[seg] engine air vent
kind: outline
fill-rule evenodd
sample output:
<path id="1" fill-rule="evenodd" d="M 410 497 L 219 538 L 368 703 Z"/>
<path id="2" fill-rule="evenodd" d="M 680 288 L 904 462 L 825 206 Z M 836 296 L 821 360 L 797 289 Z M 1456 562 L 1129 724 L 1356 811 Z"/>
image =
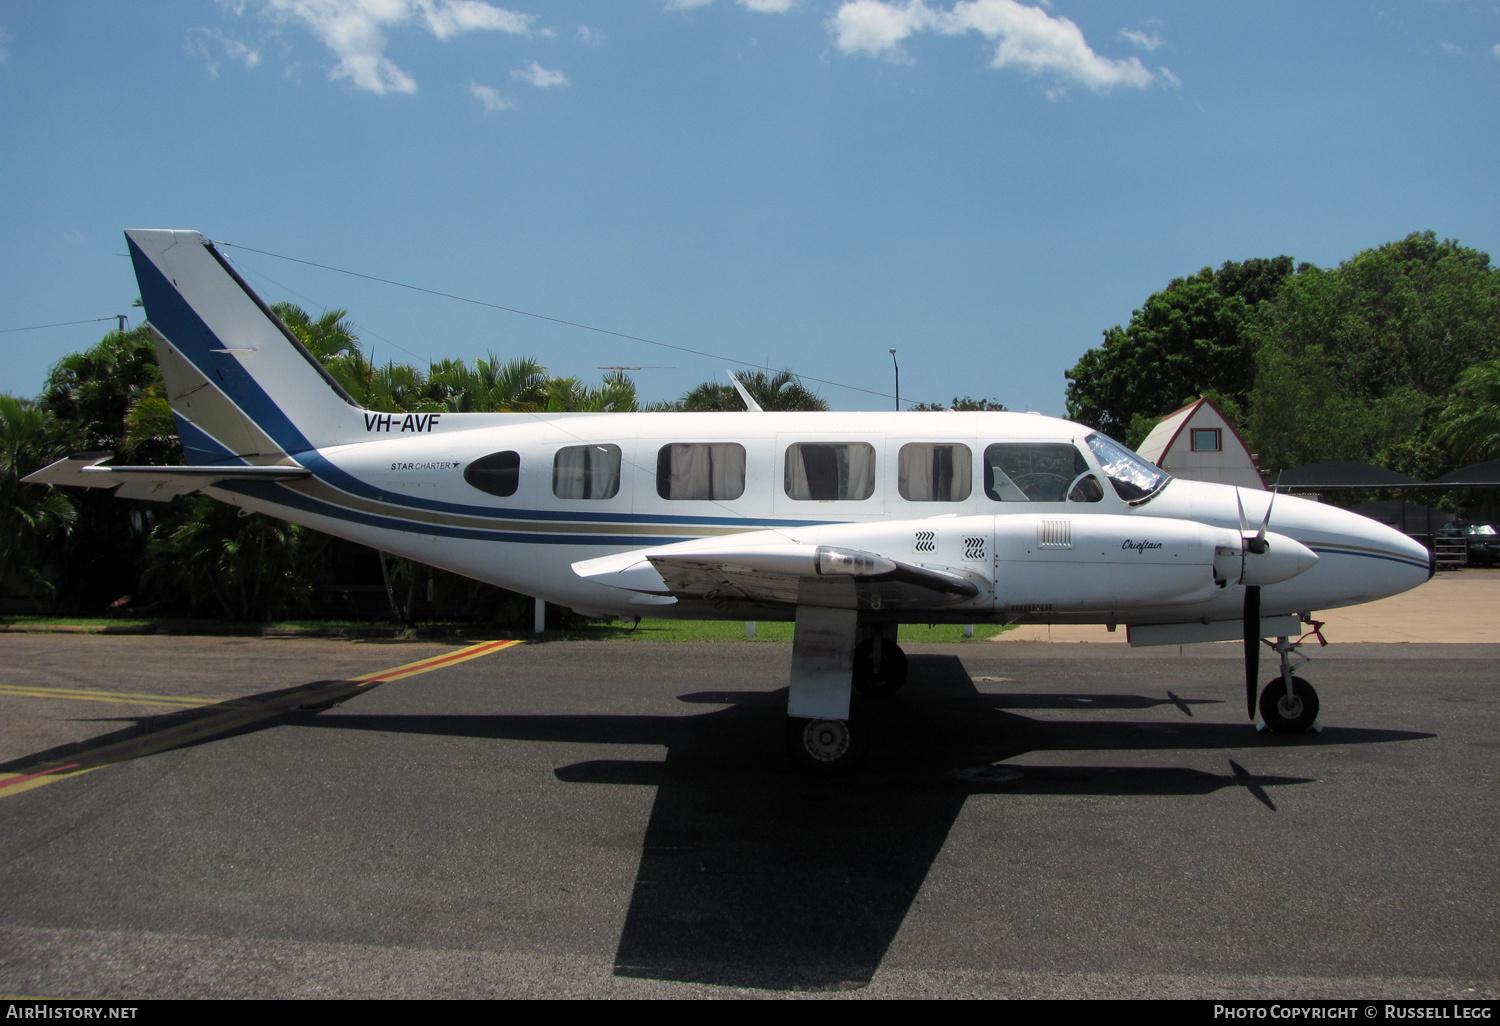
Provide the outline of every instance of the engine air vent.
<path id="1" fill-rule="evenodd" d="M 968 536 L 963 539 L 965 560 L 972 561 L 979 561 L 985 559 L 986 549 L 986 543 L 984 538 L 979 536 Z"/>
<path id="2" fill-rule="evenodd" d="M 1039 521 L 1038 528 L 1038 547 L 1042 549 L 1072 549 L 1071 532 L 1071 522 L 1067 520 L 1044 520 Z"/>
<path id="3" fill-rule="evenodd" d="M 914 549 L 918 552 L 930 553 L 936 551 L 935 535 L 935 531 L 923 530 L 915 531 L 915 538 Z"/>

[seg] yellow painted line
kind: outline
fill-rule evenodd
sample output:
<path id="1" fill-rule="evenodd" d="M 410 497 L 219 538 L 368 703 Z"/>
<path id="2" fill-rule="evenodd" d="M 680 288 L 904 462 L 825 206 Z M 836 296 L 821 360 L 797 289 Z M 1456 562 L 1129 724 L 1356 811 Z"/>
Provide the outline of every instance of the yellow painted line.
<path id="1" fill-rule="evenodd" d="M 125 704 L 183 707 L 194 707 L 216 704 L 214 699 L 181 696 L 170 696 L 147 694 L 106 692 L 83 689 L 67 689 L 38 686 L 0 685 L 0 695 L 107 702 Z"/>
<path id="2" fill-rule="evenodd" d="M 380 683 L 397 680 L 464 662 L 524 643 L 518 640 L 505 640 L 480 643 L 438 656 L 351 679 L 362 684 Z"/>
<path id="3" fill-rule="evenodd" d="M 73 761 L 60 760 L 33 765 L 16 772 L 0 774 L 0 798 L 115 764 L 217 736 L 283 713 L 296 707 L 341 700 L 368 686 L 393 681 L 437 670 L 518 645 L 521 641 L 492 641 L 469 646 L 449 653 L 344 681 L 329 681 L 317 688 L 298 690 L 269 701 L 256 701 L 250 697 L 220 704 L 224 711 L 77 755 Z"/>

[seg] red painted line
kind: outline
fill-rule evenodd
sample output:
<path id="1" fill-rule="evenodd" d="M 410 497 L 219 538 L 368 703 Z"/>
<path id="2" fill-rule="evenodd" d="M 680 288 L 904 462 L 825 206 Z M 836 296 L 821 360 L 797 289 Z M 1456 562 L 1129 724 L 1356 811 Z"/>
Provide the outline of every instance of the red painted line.
<path id="1" fill-rule="evenodd" d="M 72 763 L 28 775 L 10 778 L 0 783 L 0 790 L 8 787 L 40 777 L 70 769 L 77 768 L 82 764 Z"/>

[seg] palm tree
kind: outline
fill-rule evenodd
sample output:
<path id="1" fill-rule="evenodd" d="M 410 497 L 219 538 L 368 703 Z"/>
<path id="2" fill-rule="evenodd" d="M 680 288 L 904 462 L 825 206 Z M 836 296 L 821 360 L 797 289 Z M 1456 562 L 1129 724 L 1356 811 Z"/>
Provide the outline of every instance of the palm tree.
<path id="1" fill-rule="evenodd" d="M 54 418 L 35 404 L 7 395 L 0 395 L 0 587 L 31 597 L 55 595 L 55 585 L 41 567 L 49 543 L 70 531 L 78 512 L 69 497 L 60 490 L 47 486 L 22 484 L 20 478 L 68 453 L 63 434 Z"/>
<path id="2" fill-rule="evenodd" d="M 1434 434 L 1435 440 L 1447 446 L 1460 462 L 1476 462 L 1500 457 L 1500 360 L 1473 364 L 1460 376 L 1448 405 L 1440 415 Z"/>
<path id="3" fill-rule="evenodd" d="M 827 403 L 804 386 L 796 375 L 787 368 L 773 374 L 763 371 L 735 372 L 735 376 L 764 411 L 827 411 Z M 679 408 L 688 411 L 743 411 L 746 407 L 733 385 L 707 380 L 683 395 L 679 402 Z"/>

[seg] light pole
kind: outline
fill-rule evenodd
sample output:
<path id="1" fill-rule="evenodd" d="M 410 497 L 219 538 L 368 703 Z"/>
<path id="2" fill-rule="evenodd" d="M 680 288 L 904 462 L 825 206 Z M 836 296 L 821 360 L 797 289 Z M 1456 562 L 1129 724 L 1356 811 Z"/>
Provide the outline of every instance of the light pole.
<path id="1" fill-rule="evenodd" d="M 896 359 L 896 349 L 892 347 L 889 352 L 892 357 L 895 374 L 895 408 L 898 413 L 900 408 L 899 385 L 899 365 Z"/>

